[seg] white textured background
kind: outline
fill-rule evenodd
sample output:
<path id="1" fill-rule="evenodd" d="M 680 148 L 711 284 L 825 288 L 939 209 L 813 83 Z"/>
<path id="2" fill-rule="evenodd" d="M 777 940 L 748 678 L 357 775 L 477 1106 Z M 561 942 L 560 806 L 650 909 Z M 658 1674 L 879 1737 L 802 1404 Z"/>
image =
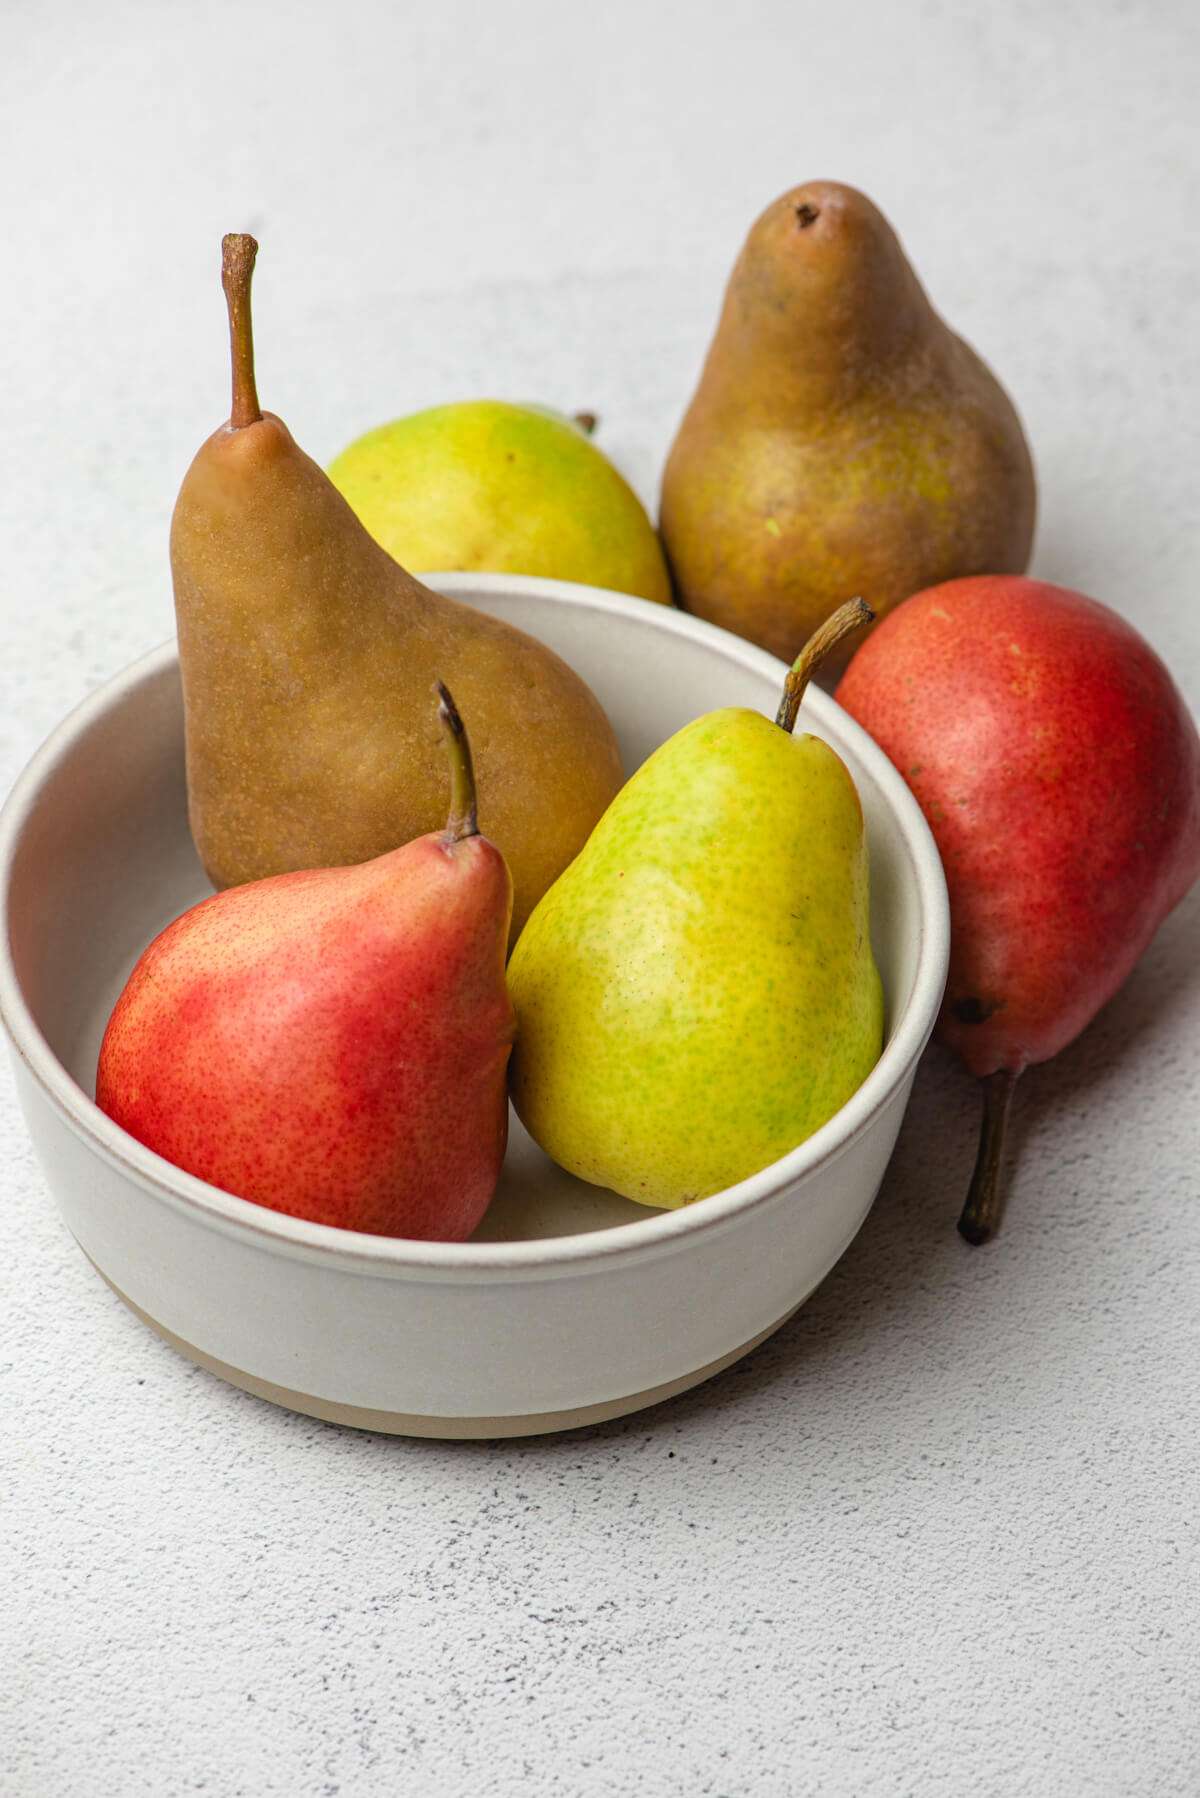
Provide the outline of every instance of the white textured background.
<path id="1" fill-rule="evenodd" d="M 996 1246 L 973 1254 L 952 1229 L 973 1149 L 977 1100 L 964 1075 L 932 1053 L 877 1209 L 839 1268 L 796 1319 L 747 1363 L 660 1411 L 570 1437 L 506 1446 L 441 1446 L 358 1436 L 274 1410 L 187 1366 L 141 1328 L 87 1269 L 51 1209 L 6 1081 L 2 1086 L 0 1790 L 17 1798 L 322 1798 L 366 1794 L 922 1795 L 1190 1794 L 1200 1790 L 1197 1529 L 1200 1215 L 1196 1173 L 1200 893 L 1172 918 L 1129 985 L 1075 1047 L 1025 1082 L 1009 1229 Z M 369 423 L 423 403 L 483 393 L 598 409 L 608 447 L 648 497 L 715 317 L 721 283 L 752 216 L 785 185 L 817 175 L 860 183 L 891 213 L 937 304 L 998 368 L 1025 413 L 1044 496 L 1035 572 L 1091 590 L 1140 624 L 1200 710 L 1197 523 L 1200 34 L 1192 0 L 1010 0 L 1010 4 L 575 4 L 133 4 L 0 0 L 0 789 L 77 698 L 171 631 L 165 529 L 183 467 L 226 408 L 226 342 L 215 255 L 223 229 L 253 228 L 263 243 L 256 297 L 261 391 L 320 460 Z"/>

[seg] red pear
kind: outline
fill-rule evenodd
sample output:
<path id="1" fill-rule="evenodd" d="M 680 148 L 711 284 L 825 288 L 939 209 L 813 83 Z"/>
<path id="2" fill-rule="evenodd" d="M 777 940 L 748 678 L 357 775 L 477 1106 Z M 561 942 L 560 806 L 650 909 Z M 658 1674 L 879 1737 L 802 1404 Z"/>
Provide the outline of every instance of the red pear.
<path id="1" fill-rule="evenodd" d="M 450 746 L 452 799 L 448 827 L 358 866 L 279 875 L 218 893 L 178 918 L 144 951 L 115 1007 L 100 1050 L 96 1103 L 132 1136 L 189 1173 L 272 1209 L 347 1229 L 416 1238 L 462 1240 L 476 1227 L 495 1189 L 507 1138 L 506 1068 L 515 1026 L 504 973 L 512 899 L 510 874 L 499 850 L 477 832 L 470 748 L 452 700 L 442 687 L 439 712 Z"/>
<path id="2" fill-rule="evenodd" d="M 1004 1126 L 1015 1081 L 1027 1065 L 1047 1060 L 1072 1041 L 1123 982 L 1164 918 L 1200 875 L 1200 737 L 1164 664 L 1132 627 L 1104 605 L 1070 590 L 1013 575 L 949 581 L 907 599 L 859 650 L 837 690 L 837 698 L 883 747 L 919 799 L 942 854 L 949 889 L 952 935 L 949 980 L 936 1032 L 984 1083 L 984 1124 L 971 1190 L 959 1227 L 969 1242 L 985 1242 L 999 1226 L 1003 1199 L 999 1176 Z"/>

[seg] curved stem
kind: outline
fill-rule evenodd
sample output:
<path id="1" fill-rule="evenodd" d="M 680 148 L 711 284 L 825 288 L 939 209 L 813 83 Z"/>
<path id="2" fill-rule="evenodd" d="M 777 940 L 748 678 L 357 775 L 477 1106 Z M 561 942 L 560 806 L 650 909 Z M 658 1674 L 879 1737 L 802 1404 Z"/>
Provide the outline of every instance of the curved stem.
<path id="1" fill-rule="evenodd" d="M 840 641 L 859 626 L 874 621 L 875 613 L 860 596 L 843 604 L 820 626 L 805 645 L 788 674 L 775 722 L 787 732 L 792 733 L 803 695 L 813 671 Z"/>
<path id="2" fill-rule="evenodd" d="M 439 699 L 438 715 L 445 729 L 451 774 L 451 802 L 450 813 L 443 836 L 446 844 L 453 844 L 478 834 L 476 789 L 469 741 L 460 715 L 446 686 L 440 681 L 435 684 Z"/>
<path id="3" fill-rule="evenodd" d="M 260 420 L 262 416 L 256 391 L 250 298 L 251 282 L 258 246 L 254 237 L 244 234 L 227 234 L 222 241 L 222 283 L 227 301 L 230 329 L 232 368 L 232 399 L 230 423 L 234 429 L 242 428 Z"/>
<path id="4" fill-rule="evenodd" d="M 983 1115 L 977 1156 L 965 1205 L 958 1222 L 959 1233 L 973 1246 L 983 1245 L 998 1233 L 1003 1217 L 1006 1194 L 1001 1177 L 1007 1122 L 1013 1094 L 1020 1070 L 1002 1069 L 982 1079 Z"/>

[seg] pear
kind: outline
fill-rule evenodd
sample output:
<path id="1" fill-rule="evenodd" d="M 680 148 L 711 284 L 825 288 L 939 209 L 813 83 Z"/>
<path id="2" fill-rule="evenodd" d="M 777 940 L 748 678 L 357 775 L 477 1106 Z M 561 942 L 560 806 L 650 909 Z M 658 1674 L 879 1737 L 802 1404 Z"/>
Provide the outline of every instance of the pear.
<path id="1" fill-rule="evenodd" d="M 871 617 L 861 602 L 850 602 L 815 636 L 794 666 L 777 721 L 740 707 L 717 710 L 683 727 L 646 761 L 609 807 L 582 852 L 535 908 L 510 960 L 509 984 L 519 1023 L 510 1081 L 517 1113 L 540 1146 L 571 1173 L 648 1205 L 675 1208 L 728 1187 L 788 1153 L 829 1119 L 860 1085 L 882 1051 L 883 1000 L 869 935 L 868 862 L 861 805 L 850 774 L 836 752 L 816 736 L 790 734 L 808 673 L 845 633 Z"/>
<path id="2" fill-rule="evenodd" d="M 719 324 L 699 384 L 672 447 L 663 477 L 660 522 L 681 605 L 789 659 L 842 594 L 859 591 L 880 617 L 914 590 L 958 575 L 1024 570 L 1031 552 L 1036 488 L 1030 454 L 1013 404 L 980 358 L 936 314 L 888 221 L 862 193 L 833 182 L 811 182 L 782 195 L 755 222 L 732 274 Z"/>
<path id="3" fill-rule="evenodd" d="M 477 1225 L 494 1191 L 505 1149 L 508 1111 L 505 1077 L 514 1021 L 503 977 L 512 889 L 499 851 L 478 832 L 470 748 L 452 700 L 442 687 L 439 711 L 452 762 L 449 824 L 362 866 L 286 874 L 214 895 L 177 919 L 144 951 L 115 1007 L 101 1046 L 96 1103 L 125 1130 L 171 1162 L 210 1183 L 272 1209 L 343 1228 L 405 1237 L 461 1240 Z"/>
<path id="4" fill-rule="evenodd" d="M 297 445 L 281 419 L 258 408 L 248 295 L 257 244 L 237 234 L 223 240 L 223 277 L 229 306 L 233 369 L 232 417 L 203 444 L 183 481 L 170 533 L 185 712 L 189 812 L 197 849 L 215 886 L 229 886 L 292 870 L 361 863 L 438 826 L 443 780 L 438 736 L 422 696 L 444 675 L 474 722 L 483 806 L 481 826 L 505 855 L 514 879 L 514 929 L 575 854 L 621 782 L 620 759 L 611 726 L 587 685 L 550 650 L 513 627 L 436 594 L 408 574 L 376 544 L 322 470 Z"/>
<path id="5" fill-rule="evenodd" d="M 595 417 L 582 413 L 571 419 L 543 407 L 482 400 L 436 406 L 377 427 L 352 442 L 329 466 L 330 477 L 376 540 L 399 561 L 418 570 L 477 570 L 507 572 L 577 581 L 670 604 L 671 586 L 658 536 L 639 499 L 607 457 L 588 439 Z"/>
<path id="6" fill-rule="evenodd" d="M 1007 1121 L 1017 1081 L 1028 1066 L 1046 1061 L 1071 1043 L 1125 980 L 1166 916 L 1200 877 L 1200 735 L 1166 666 L 1128 621 L 1085 594 L 1029 579 L 997 576 L 949 582 L 908 598 L 856 654 L 836 692 L 839 700 L 870 732 L 907 779 L 929 822 L 945 866 L 951 911 L 950 977 L 935 1032 L 981 1081 L 983 1103 L 978 1155 L 959 1230 L 976 1247 L 996 1236 L 1004 1211 L 1003 1161 Z"/>

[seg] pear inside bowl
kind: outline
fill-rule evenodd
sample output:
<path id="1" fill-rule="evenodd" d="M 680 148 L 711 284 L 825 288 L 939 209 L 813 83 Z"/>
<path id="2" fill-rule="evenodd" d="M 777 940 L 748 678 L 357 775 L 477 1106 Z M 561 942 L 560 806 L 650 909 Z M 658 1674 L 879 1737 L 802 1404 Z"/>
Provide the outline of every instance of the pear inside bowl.
<path id="1" fill-rule="evenodd" d="M 480 1229 L 468 1244 L 432 1244 L 357 1235 L 263 1210 L 181 1173 L 123 1134 L 92 1103 L 97 1050 L 108 1015 L 138 954 L 165 924 L 210 890 L 188 834 L 179 671 L 170 644 L 112 681 L 69 717 L 34 759 L 7 804 L 0 840 L 6 951 L 0 966 L 0 1005 L 14 1048 L 19 1093 L 52 1190 L 79 1243 L 129 1304 L 188 1354 L 252 1389 L 320 1415 L 400 1432 L 475 1435 L 558 1427 L 632 1408 L 703 1377 L 782 1320 L 830 1268 L 862 1222 L 883 1173 L 944 985 L 949 927 L 940 862 L 917 805 L 884 756 L 826 694 L 809 690 L 798 727 L 823 735 L 847 761 L 864 806 L 871 867 L 872 940 L 887 1002 L 882 1059 L 844 1109 L 796 1151 L 743 1183 L 678 1212 L 658 1213 L 569 1176 L 540 1153 L 515 1118 L 500 1187 Z M 784 667 L 741 639 L 663 607 L 585 587 L 509 575 L 431 576 L 432 585 L 542 638 L 590 682 L 616 729 L 627 775 L 685 722 L 720 705 L 743 705 L 774 715 Z"/>

